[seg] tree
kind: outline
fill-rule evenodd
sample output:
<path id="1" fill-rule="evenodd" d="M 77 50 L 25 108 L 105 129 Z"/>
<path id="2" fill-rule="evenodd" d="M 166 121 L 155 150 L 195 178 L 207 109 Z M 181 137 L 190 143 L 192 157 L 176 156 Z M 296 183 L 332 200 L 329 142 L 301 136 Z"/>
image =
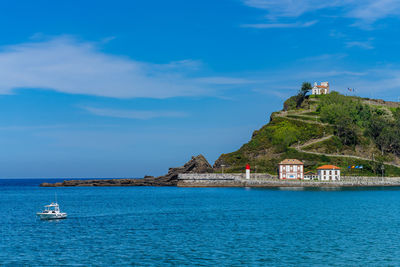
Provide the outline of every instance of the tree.
<path id="1" fill-rule="evenodd" d="M 307 82 L 303 82 L 302 86 L 298 93 L 297 97 L 296 106 L 297 108 L 301 106 L 301 105 L 304 101 L 307 94 L 312 88 L 311 83 Z"/>
<path id="2" fill-rule="evenodd" d="M 384 155 L 384 152 L 394 153 L 398 155 L 400 151 L 400 139 L 399 135 L 400 131 L 399 130 L 396 126 L 392 125 L 391 126 L 387 126 L 384 128 L 376 139 L 377 144 L 381 150 L 382 155 Z"/>
<path id="3" fill-rule="evenodd" d="M 366 134 L 371 137 L 375 140 L 378 138 L 382 131 L 388 123 L 379 116 L 375 114 L 373 114 L 369 120 L 369 122 L 366 129 Z"/>
<path id="4" fill-rule="evenodd" d="M 338 118 L 337 117 L 336 124 L 336 135 L 341 139 L 343 144 L 346 145 L 357 145 L 359 141 L 358 134 L 358 130 L 357 126 L 353 123 L 352 119 L 347 115 L 345 115 Z"/>
<path id="5" fill-rule="evenodd" d="M 307 82 L 303 82 L 300 92 L 305 96 L 312 88 L 311 83 Z"/>

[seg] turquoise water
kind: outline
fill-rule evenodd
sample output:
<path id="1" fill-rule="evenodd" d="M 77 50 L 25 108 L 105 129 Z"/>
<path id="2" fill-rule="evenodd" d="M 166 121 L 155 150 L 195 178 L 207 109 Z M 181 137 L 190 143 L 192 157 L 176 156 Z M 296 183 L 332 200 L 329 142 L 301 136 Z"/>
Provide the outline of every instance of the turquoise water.
<path id="1" fill-rule="evenodd" d="M 12 181 L 0 180 L 0 266 L 18 266 L 73 265 L 77 266 L 160 265 L 211 265 L 230 266 L 234 265 L 305 266 L 318 265 L 345 266 L 377 266 L 400 265 L 400 188 L 372 188 L 337 190 L 273 189 L 217 188 L 130 187 L 68 188 L 37 188 L 38 180 L 27 180 Z M 34 214 L 54 199 L 55 191 L 62 210 L 69 214 L 69 219 L 58 221 L 39 221 Z"/>

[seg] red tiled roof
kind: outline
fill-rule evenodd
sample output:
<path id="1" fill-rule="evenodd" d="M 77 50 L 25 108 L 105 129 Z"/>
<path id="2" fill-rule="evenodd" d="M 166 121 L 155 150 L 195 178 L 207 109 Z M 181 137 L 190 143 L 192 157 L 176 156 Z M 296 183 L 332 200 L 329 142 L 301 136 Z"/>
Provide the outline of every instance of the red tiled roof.
<path id="1" fill-rule="evenodd" d="M 296 159 L 286 159 L 279 163 L 281 165 L 291 165 L 289 164 L 296 165 L 302 165 L 304 164 L 300 161 Z"/>
<path id="2" fill-rule="evenodd" d="M 324 165 L 316 169 L 321 170 L 330 170 L 335 169 L 340 170 L 340 168 L 336 166 L 332 165 Z"/>
<path id="3" fill-rule="evenodd" d="M 327 86 L 316 85 L 318 86 L 315 87 L 322 88 L 327 88 Z"/>

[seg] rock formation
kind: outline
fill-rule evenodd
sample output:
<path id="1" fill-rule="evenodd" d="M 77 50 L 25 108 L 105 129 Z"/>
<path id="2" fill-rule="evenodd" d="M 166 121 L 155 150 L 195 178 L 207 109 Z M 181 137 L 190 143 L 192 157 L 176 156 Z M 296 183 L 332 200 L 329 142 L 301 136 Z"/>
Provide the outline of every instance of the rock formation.
<path id="1" fill-rule="evenodd" d="M 66 181 L 50 184 L 52 183 L 43 183 L 39 186 L 44 187 L 57 187 L 80 186 L 176 186 L 178 179 L 178 174 L 185 173 L 212 173 L 213 169 L 212 167 L 202 154 L 197 156 L 193 158 L 181 167 L 170 168 L 167 174 L 163 176 L 156 177 L 148 176 L 142 179 L 109 179 L 87 180 L 64 180 Z"/>

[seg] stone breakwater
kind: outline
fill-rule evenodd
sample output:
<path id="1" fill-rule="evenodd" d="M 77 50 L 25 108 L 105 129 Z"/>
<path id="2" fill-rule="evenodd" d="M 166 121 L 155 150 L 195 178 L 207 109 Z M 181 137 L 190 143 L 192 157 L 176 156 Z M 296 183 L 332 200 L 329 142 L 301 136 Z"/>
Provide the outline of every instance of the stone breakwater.
<path id="1" fill-rule="evenodd" d="M 275 176 L 264 174 L 252 174 L 251 179 L 246 180 L 244 174 L 218 174 L 214 173 L 202 174 L 192 174 L 179 174 L 177 186 L 182 187 L 353 187 L 376 186 L 400 186 L 400 177 L 387 178 L 377 177 L 344 177 L 339 181 L 319 181 L 313 180 L 309 181 L 305 180 L 280 180 Z"/>
<path id="2" fill-rule="evenodd" d="M 82 180 L 66 180 L 62 182 L 54 183 L 43 183 L 39 186 L 44 187 L 59 187 L 100 186 L 176 186 L 178 179 L 178 174 L 185 173 L 197 173 L 195 174 L 204 173 L 208 173 L 213 172 L 212 166 L 208 162 L 203 155 L 199 155 L 194 157 L 182 166 L 174 168 L 170 168 L 167 174 L 157 177 L 147 176 L 141 179 L 104 179 Z"/>

